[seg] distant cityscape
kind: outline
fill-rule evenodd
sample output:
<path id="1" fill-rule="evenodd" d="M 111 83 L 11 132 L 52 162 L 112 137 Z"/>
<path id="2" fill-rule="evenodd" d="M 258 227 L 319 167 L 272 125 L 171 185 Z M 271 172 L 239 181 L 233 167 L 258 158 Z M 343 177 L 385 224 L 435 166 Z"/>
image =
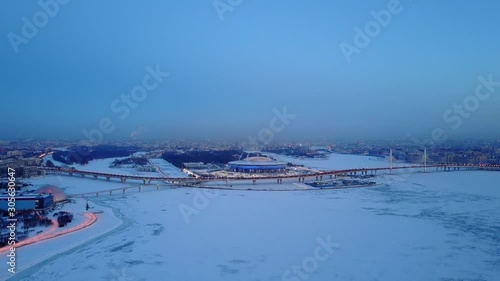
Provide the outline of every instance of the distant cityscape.
<path id="1" fill-rule="evenodd" d="M 15 168 L 17 177 L 29 178 L 44 174 L 37 168 L 43 165 L 51 165 L 62 166 L 77 163 L 84 164 L 90 160 L 114 157 L 120 158 L 129 156 L 136 152 L 144 152 L 144 158 L 163 158 L 180 168 L 195 168 L 201 165 L 209 169 L 213 165 L 220 167 L 238 158 L 241 153 L 249 148 L 239 143 L 201 141 L 186 142 L 168 141 L 135 141 L 109 142 L 95 146 L 86 146 L 77 141 L 0 141 L 0 173 L 6 176 L 8 167 Z M 280 154 L 302 158 L 321 158 L 330 153 L 349 154 L 388 158 L 392 149 L 393 161 L 418 164 L 424 162 L 424 150 L 427 149 L 427 164 L 475 164 L 496 165 L 500 164 L 500 141 L 458 141 L 441 145 L 426 147 L 417 145 L 409 140 L 402 141 L 380 141 L 293 143 L 276 143 L 258 148 L 260 151 Z M 56 163 L 48 163 L 41 159 L 48 154 L 53 154 Z"/>

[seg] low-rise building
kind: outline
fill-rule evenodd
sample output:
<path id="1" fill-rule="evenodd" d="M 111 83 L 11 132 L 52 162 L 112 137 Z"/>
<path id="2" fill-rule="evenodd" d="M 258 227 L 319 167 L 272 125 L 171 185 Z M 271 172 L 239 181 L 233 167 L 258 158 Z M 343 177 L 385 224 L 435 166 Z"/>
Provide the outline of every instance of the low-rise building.
<path id="1" fill-rule="evenodd" d="M 15 201 L 9 201 L 10 196 L 6 193 L 0 194 L 0 210 L 5 211 L 10 207 L 14 207 L 16 211 L 27 210 L 33 210 L 46 209 L 51 207 L 54 205 L 53 194 L 20 194 L 14 197 Z M 9 202 L 15 202 L 15 205 L 11 204 L 9 207 Z"/>

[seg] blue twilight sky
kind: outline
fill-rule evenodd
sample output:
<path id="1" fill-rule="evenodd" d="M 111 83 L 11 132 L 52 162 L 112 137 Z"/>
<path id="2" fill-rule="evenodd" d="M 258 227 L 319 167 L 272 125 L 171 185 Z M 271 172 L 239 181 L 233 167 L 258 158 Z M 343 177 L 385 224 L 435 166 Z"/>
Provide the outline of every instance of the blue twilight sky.
<path id="1" fill-rule="evenodd" d="M 230 137 L 245 138 L 269 127 L 275 109 L 297 115 L 275 136 L 288 137 L 349 138 L 377 138 L 414 136 L 428 139 L 436 127 L 451 137 L 500 137 L 500 84 L 479 87 L 480 99 L 475 96 L 479 76 L 500 82 L 500 1 L 387 1 L 300 1 L 216 0 L 217 11 L 212 0 L 190 1 L 66 1 L 3 1 L 0 13 L 1 54 L 0 75 L 2 118 L 0 125 L 0 139 L 19 138 L 86 138 L 82 131 L 96 130 L 103 119 L 106 139 L 128 138 L 132 135 L 141 138 L 186 137 Z M 135 89 L 138 94 L 148 73 L 146 66 L 171 74 L 138 101 L 126 103 L 120 99 Z M 382 11 L 383 26 L 375 22 L 372 12 Z M 352 51 L 349 63 L 341 47 L 342 42 Z M 452 106 L 468 103 L 460 112 Z M 356 26 L 365 34 L 367 26 L 370 35 L 356 33 Z M 150 89 L 157 81 L 146 78 Z M 368 36 L 369 44 L 357 37 Z M 279 121 L 273 128 L 282 127 Z"/>

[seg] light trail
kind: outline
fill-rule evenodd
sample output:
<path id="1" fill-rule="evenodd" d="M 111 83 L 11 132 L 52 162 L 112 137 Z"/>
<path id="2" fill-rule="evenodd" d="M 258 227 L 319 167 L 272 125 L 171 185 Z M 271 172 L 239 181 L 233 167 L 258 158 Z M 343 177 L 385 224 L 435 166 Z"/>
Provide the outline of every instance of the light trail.
<path id="1" fill-rule="evenodd" d="M 7 245 L 1 248 L 0 249 L 0 253 L 8 251 L 11 247 L 15 247 L 17 249 L 21 247 L 39 242 L 53 238 L 70 233 L 80 230 L 93 224 L 97 220 L 97 216 L 92 213 L 84 213 L 85 220 L 81 223 L 68 229 L 61 231 L 55 231 L 59 229 L 57 221 L 53 220 L 52 226 L 47 230 L 40 234 L 22 241 L 17 242 L 13 245 Z"/>

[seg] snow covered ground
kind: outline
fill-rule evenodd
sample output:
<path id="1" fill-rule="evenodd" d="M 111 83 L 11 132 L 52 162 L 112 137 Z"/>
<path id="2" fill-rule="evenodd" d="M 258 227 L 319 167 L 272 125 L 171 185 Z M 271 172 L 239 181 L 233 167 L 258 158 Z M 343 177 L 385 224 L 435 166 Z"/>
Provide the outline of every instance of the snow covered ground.
<path id="1" fill-rule="evenodd" d="M 213 190 L 191 188 L 163 189 L 92 198 L 90 203 L 114 209 L 100 215 L 96 224 L 79 232 L 19 249 L 19 267 L 24 270 L 8 280 L 254 280 L 322 280 L 397 281 L 404 280 L 469 281 L 500 281 L 500 172 L 472 171 L 434 172 L 428 173 L 404 173 L 384 176 L 379 179 L 383 184 L 375 187 L 335 190 L 291 191 L 282 192 Z M 361 156 L 333 155 L 330 159 L 302 160 L 319 169 L 332 169 L 387 166 L 386 162 Z M 46 183 L 51 181 L 73 193 L 90 189 L 110 189 L 124 184 L 71 177 L 59 177 L 47 176 L 33 181 Z M 0 275 L 0 279 L 9 276 L 6 268 Z M 265 183 L 271 187 L 277 183 Z M 6 264 L 3 256 L 0 263 Z"/>
<path id="2" fill-rule="evenodd" d="M 16 249 L 16 275 L 4 270 L 0 271 L 0 280 L 5 280 L 10 277 L 10 280 L 19 280 L 24 272 L 29 274 L 29 270 L 36 270 L 46 263 L 63 258 L 70 252 L 75 251 L 88 244 L 94 244 L 99 238 L 105 234 L 110 235 L 113 230 L 126 223 L 119 219 L 113 214 L 113 209 L 95 204 L 89 204 L 93 207 L 92 211 L 103 211 L 97 215 L 98 219 L 95 223 L 88 227 L 81 230 L 52 239 L 21 247 Z M 74 204 L 66 204 L 62 210 L 74 212 L 75 216 L 73 221 L 60 230 L 68 229 L 79 224 L 82 220 L 81 215 L 85 210 L 86 201 L 83 199 L 76 199 Z M 1 255 L 0 259 L 0 263 L 6 264 L 8 252 Z"/>
<path id="3" fill-rule="evenodd" d="M 382 158 L 378 157 L 371 157 L 359 155 L 339 154 L 331 154 L 325 159 L 317 158 L 309 159 L 305 159 L 282 155 L 271 153 L 263 153 L 269 156 L 278 160 L 283 161 L 289 162 L 295 164 L 304 165 L 307 167 L 320 170 L 336 170 L 354 168 L 388 167 L 389 163 L 387 159 Z M 394 166 L 398 165 L 402 165 L 402 163 L 393 163 Z"/>
<path id="4" fill-rule="evenodd" d="M 186 174 L 169 162 L 163 159 L 151 159 L 150 162 L 160 168 L 161 170 L 166 176 L 171 177 L 177 177 L 181 178 L 184 177 L 188 177 Z"/>
<path id="5" fill-rule="evenodd" d="M 69 167 L 73 167 L 79 170 L 88 171 L 98 171 L 106 173 L 120 174 L 127 175 L 131 175 L 150 176 L 155 177 L 164 176 L 160 173 L 156 172 L 145 172 L 139 171 L 135 168 L 129 167 L 109 167 L 115 159 L 119 159 L 121 160 L 129 157 L 117 157 L 119 158 L 111 158 L 99 159 L 91 161 L 88 164 L 84 165 L 77 164 L 73 165 L 69 165 Z M 151 163 L 161 169 L 161 170 L 166 176 L 173 177 L 187 177 L 187 175 L 178 168 L 172 164 L 165 160 L 160 158 L 161 159 L 150 159 Z M 52 155 L 48 155 L 43 158 L 44 161 L 49 160 L 58 165 L 63 164 L 54 160 Z M 144 152 L 137 152 L 132 156 L 140 156 L 146 153 Z"/>
<path id="6" fill-rule="evenodd" d="M 97 171 L 107 173 L 119 174 L 128 175 L 155 176 L 161 176 L 155 172 L 143 172 L 139 171 L 135 168 L 129 167 L 110 167 L 111 164 L 117 159 L 121 160 L 129 157 L 122 157 L 120 158 L 111 158 L 99 159 L 91 161 L 85 165 L 76 164 L 69 167 L 74 167 L 78 170 L 89 171 Z"/>

